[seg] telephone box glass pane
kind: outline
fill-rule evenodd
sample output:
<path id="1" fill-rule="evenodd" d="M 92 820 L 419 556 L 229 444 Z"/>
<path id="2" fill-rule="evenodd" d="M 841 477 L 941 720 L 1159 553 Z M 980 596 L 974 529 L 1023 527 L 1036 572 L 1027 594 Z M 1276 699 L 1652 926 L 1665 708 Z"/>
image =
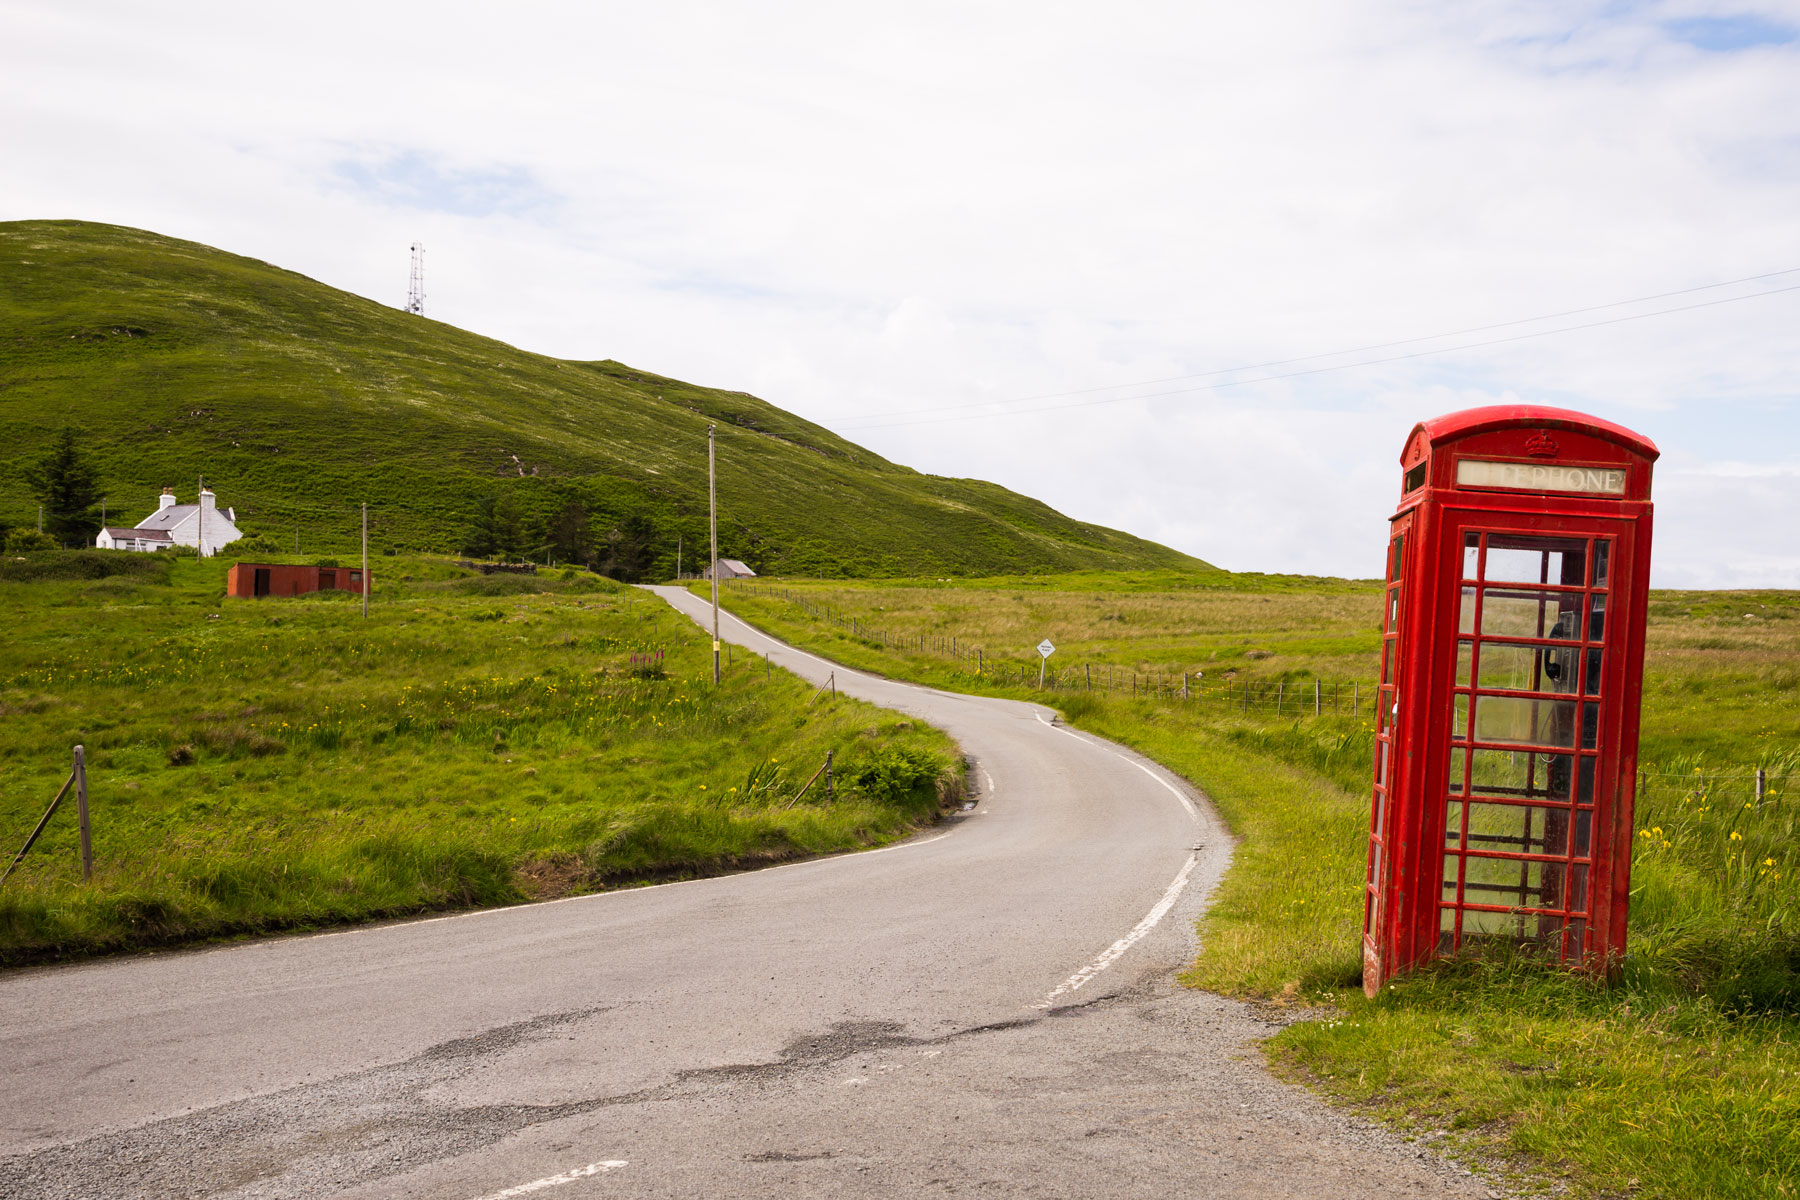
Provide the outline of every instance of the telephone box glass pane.
<path id="1" fill-rule="evenodd" d="M 1575 641 L 1581 640 L 1579 617 L 1581 602 L 1580 593 L 1547 593 L 1489 589 L 1482 599 L 1481 634 L 1487 637 L 1523 637 Z M 1604 598 L 1596 596 L 1595 600 L 1602 603 Z"/>
<path id="2" fill-rule="evenodd" d="M 1465 534 L 1463 557 L 1462 579 L 1473 580 L 1478 578 L 1480 535 L 1473 533 Z"/>
<path id="3" fill-rule="evenodd" d="M 1557 916 L 1474 910 L 1463 910 L 1462 932 L 1465 945 L 1472 936 L 1485 936 L 1521 942 L 1540 942 L 1559 938 L 1562 926 L 1562 918 Z"/>
<path id="4" fill-rule="evenodd" d="M 1574 748 L 1576 706 L 1574 702 L 1541 700 L 1529 698 L 1483 695 L 1476 700 L 1475 737 L 1478 741 L 1496 741 L 1569 748 Z"/>
<path id="5" fill-rule="evenodd" d="M 1589 614 L 1589 625 L 1588 640 L 1596 642 L 1603 640 L 1605 619 L 1606 599 L 1605 595 L 1594 595 L 1591 599 L 1591 606 Z"/>
<path id="6" fill-rule="evenodd" d="M 1542 754 L 1524 751 L 1476 749 L 1471 751 L 1471 791 L 1473 795 L 1527 799 L 1542 799 L 1564 803 L 1568 801 L 1574 763 L 1570 755 Z"/>
<path id="7" fill-rule="evenodd" d="M 1388 594 L 1388 604 L 1385 631 L 1392 634 L 1397 628 L 1399 589 L 1391 589 Z"/>
<path id="8" fill-rule="evenodd" d="M 1596 748 L 1599 710 L 1598 705 L 1590 702 L 1584 708 L 1582 716 L 1582 729 L 1581 748 L 1590 750 Z"/>
<path id="9" fill-rule="evenodd" d="M 1569 811 L 1565 809 L 1509 804 L 1471 802 L 1468 806 L 1468 850 L 1500 854 L 1525 854 L 1563 856 L 1568 850 Z"/>
<path id="10" fill-rule="evenodd" d="M 1461 591 L 1461 602 L 1459 608 L 1459 633 L 1466 635 L 1473 634 L 1475 630 L 1475 603 L 1476 591 L 1474 587 L 1464 586 Z"/>
<path id="11" fill-rule="evenodd" d="M 1465 770 L 1467 751 L 1461 748 L 1453 748 L 1450 757 L 1448 783 L 1448 791 L 1453 794 L 1461 794 L 1464 789 Z"/>
<path id="12" fill-rule="evenodd" d="M 1586 580 L 1586 541 L 1582 539 L 1505 537 L 1490 534 L 1484 576 L 1489 581 L 1582 586 Z"/>
<path id="13" fill-rule="evenodd" d="M 1480 671 L 1477 686 L 1484 690 L 1536 691 L 1554 693 L 1572 693 L 1575 689 L 1575 668 L 1578 650 L 1484 641 L 1481 648 Z"/>
<path id="14" fill-rule="evenodd" d="M 1562 908 L 1563 864 L 1515 859 L 1482 857 L 1471 855 L 1464 859 L 1463 882 L 1463 903 L 1503 906 L 1511 908 Z M 1447 866 L 1446 875 L 1453 873 L 1453 866 Z M 1447 856 L 1447 863 L 1454 863 L 1454 856 Z"/>
<path id="15" fill-rule="evenodd" d="M 1471 685 L 1471 681 L 1473 658 L 1473 643 L 1467 640 L 1463 640 L 1458 642 L 1458 659 L 1454 686 L 1467 687 Z"/>
<path id="16" fill-rule="evenodd" d="M 1460 693 L 1454 696 L 1453 712 L 1452 737 L 1458 739 L 1466 738 L 1468 723 L 1468 711 L 1470 699 L 1468 695 Z"/>
<path id="17" fill-rule="evenodd" d="M 1591 833 L 1593 812 L 1577 810 L 1574 815 L 1574 834 L 1572 852 L 1575 857 L 1586 857 L 1590 854 Z"/>
<path id="18" fill-rule="evenodd" d="M 1594 783 L 1595 761 L 1593 757 L 1584 756 L 1580 759 L 1578 788 L 1576 802 L 1582 805 L 1592 805 L 1594 801 Z"/>
<path id="19" fill-rule="evenodd" d="M 1611 540 L 1603 539 L 1596 543 L 1594 553 L 1594 581 L 1593 586 L 1603 588 L 1608 586 L 1608 576 Z"/>

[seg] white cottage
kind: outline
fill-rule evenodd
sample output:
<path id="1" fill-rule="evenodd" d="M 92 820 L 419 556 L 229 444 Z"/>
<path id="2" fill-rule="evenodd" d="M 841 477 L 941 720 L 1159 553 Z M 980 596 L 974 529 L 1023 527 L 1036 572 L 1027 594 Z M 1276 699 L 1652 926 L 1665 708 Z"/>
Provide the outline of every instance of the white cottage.
<path id="1" fill-rule="evenodd" d="M 199 547 L 203 556 L 213 556 L 222 547 L 242 536 L 235 524 L 235 509 L 218 510 L 213 491 L 203 488 L 197 505 L 178 505 L 173 489 L 165 489 L 160 498 L 159 509 L 132 528 L 105 527 L 96 538 L 96 547 L 144 551 L 178 546 Z"/>

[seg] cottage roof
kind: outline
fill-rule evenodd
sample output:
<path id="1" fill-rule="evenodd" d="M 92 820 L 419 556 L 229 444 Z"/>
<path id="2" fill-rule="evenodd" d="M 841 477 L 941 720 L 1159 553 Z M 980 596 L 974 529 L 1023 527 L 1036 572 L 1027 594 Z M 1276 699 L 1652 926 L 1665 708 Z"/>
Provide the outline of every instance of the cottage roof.
<path id="1" fill-rule="evenodd" d="M 754 575 L 755 572 L 740 560 L 723 558 L 718 561 L 725 568 L 739 574 Z"/>
<path id="2" fill-rule="evenodd" d="M 200 510 L 198 505 L 172 505 L 160 509 L 147 517 L 135 527 L 139 530 L 167 530 L 176 528 Z"/>

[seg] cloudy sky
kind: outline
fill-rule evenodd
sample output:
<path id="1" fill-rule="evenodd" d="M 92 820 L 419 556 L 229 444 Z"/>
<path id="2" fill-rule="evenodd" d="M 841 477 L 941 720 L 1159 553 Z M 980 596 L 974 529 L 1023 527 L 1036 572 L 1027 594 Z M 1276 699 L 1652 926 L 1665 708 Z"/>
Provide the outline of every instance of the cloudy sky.
<path id="1" fill-rule="evenodd" d="M 1399 480 L 1396 455 L 1415 420 L 1466 406 L 1523 400 L 1587 410 L 1636 428 L 1660 444 L 1655 582 L 1662 586 L 1800 586 L 1800 2 L 1136 3 L 509 3 L 0 3 L 0 219 L 69 217 L 136 225 L 265 259 L 383 302 L 405 301 L 409 242 L 427 245 L 427 314 L 544 354 L 620 360 L 664 374 L 753 392 L 925 472 L 986 478 L 1235 569 L 1375 575 Z"/>

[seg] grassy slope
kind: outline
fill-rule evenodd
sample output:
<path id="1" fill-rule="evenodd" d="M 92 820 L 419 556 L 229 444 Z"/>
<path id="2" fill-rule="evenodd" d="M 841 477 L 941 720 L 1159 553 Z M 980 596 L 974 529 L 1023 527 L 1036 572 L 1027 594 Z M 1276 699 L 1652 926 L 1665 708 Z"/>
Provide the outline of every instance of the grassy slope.
<path id="1" fill-rule="evenodd" d="M 88 748 L 97 872 L 91 887 L 80 884 L 73 805 L 66 806 L 0 895 L 0 963 L 585 891 L 641 879 L 711 872 L 890 840 L 936 817 L 939 786 L 955 789 L 955 748 L 942 734 L 841 696 L 819 699 L 797 677 L 739 661 L 716 692 L 702 632 L 651 595 L 594 578 L 466 578 L 441 562 L 386 560 L 367 621 L 347 592 L 282 601 L 221 601 L 224 564 L 91 551 L 79 558 L 127 573 L 92 579 L 20 580 L 44 568 L 66 572 L 74 555 L 0 563 L 0 598 L 9 626 L 0 647 L 0 831 L 8 861 L 68 772 L 71 743 Z M 821 786 L 787 806 L 830 748 L 837 752 L 839 791 L 829 803 Z M 859 764 L 912 764 L 900 791 L 858 781 Z M 660 661 L 664 672 L 634 670 L 634 657 Z"/>
<path id="2" fill-rule="evenodd" d="M 541 356 L 359 298 L 265 263 L 146 232 L 91 223 L 34 221 L 0 224 L 0 517 L 24 524 L 35 513 L 17 471 L 65 420 L 84 427 L 112 497 L 111 512 L 137 520 L 165 484 L 189 495 L 202 471 L 246 525 L 286 540 L 300 524 L 309 550 L 348 548 L 360 500 L 372 505 L 375 545 L 454 552 L 476 496 L 511 488 L 527 512 L 546 513 L 565 495 L 582 495 L 609 520 L 640 507 L 657 517 L 666 569 L 673 569 L 677 530 L 685 534 L 690 565 L 705 528 L 705 427 L 720 425 L 721 549 L 764 569 L 820 575 L 961 574 L 1146 565 L 1198 570 L 1205 564 L 1129 535 L 1071 520 L 1036 501 L 980 481 L 937 478 L 903 468 L 747 394 L 692 386 L 609 362 L 570 362 Z"/>
<path id="3" fill-rule="evenodd" d="M 1346 718 L 1246 719 L 1222 704 L 1073 692 L 1042 695 L 1078 724 L 1142 749 L 1207 789 L 1241 840 L 1236 860 L 1202 927 L 1203 950 L 1190 981 L 1231 994 L 1335 1006 L 1334 1018 L 1296 1023 L 1269 1045 L 1278 1064 L 1382 1115 L 1451 1128 L 1452 1145 L 1522 1154 L 1530 1169 L 1571 1179 L 1580 1191 L 1667 1197 L 1786 1197 L 1800 1192 L 1800 808 L 1791 777 L 1781 805 L 1746 812 L 1749 767 L 1800 775 L 1800 595 L 1784 593 L 1656 593 L 1652 600 L 1642 747 L 1653 772 L 1640 799 L 1638 825 L 1657 834 L 1636 839 L 1630 970 L 1618 987 L 1600 988 L 1524 963 L 1424 972 L 1366 1003 L 1359 992 L 1359 882 L 1367 830 L 1368 729 Z M 1146 575 L 958 583 L 784 584 L 873 630 L 937 633 L 1019 661 L 1047 634 L 1063 656 L 1168 675 L 1199 669 L 1253 678 L 1369 677 L 1377 591 L 1341 582 L 1218 580 L 1208 587 Z M 964 659 L 852 635 L 764 589 L 732 586 L 731 608 L 772 631 L 858 666 L 967 690 L 1036 695 L 974 674 Z M 1727 776 L 1693 787 L 1693 770 Z"/>

